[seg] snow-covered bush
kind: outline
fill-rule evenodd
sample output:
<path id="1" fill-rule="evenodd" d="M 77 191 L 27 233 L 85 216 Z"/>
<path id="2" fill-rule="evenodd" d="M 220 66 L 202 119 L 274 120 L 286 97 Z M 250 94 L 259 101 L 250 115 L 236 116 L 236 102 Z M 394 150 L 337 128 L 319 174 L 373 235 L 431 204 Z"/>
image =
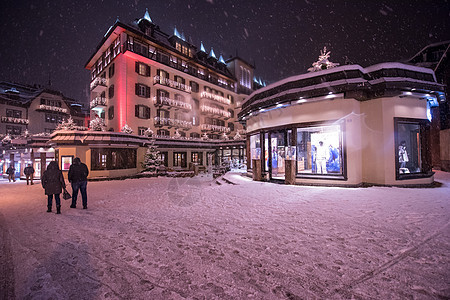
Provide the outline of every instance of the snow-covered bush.
<path id="1" fill-rule="evenodd" d="M 125 124 L 121 129 L 121 132 L 129 134 L 132 134 L 133 132 L 133 131 L 130 126 L 126 123 Z"/>
<path id="2" fill-rule="evenodd" d="M 106 126 L 103 119 L 99 117 L 96 117 L 96 118 L 90 121 L 90 130 L 93 131 L 105 131 Z"/>

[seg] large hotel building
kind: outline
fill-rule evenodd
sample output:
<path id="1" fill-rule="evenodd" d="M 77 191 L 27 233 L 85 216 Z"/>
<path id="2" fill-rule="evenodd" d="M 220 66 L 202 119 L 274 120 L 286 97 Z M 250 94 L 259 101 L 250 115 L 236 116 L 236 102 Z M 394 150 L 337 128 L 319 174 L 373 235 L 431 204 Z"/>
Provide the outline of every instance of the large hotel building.
<path id="1" fill-rule="evenodd" d="M 186 168 L 190 162 L 206 165 L 208 154 L 214 153 L 215 164 L 225 161 L 245 162 L 245 130 L 237 121 L 237 114 L 245 97 L 261 85 L 253 80 L 254 66 L 239 57 L 232 57 L 225 61 L 222 55 L 217 55 L 212 48 L 208 52 L 201 43 L 200 50 L 175 29 L 173 35 L 166 34 L 153 23 L 147 11 L 143 17 L 128 25 L 118 21 L 110 28 L 85 66 L 91 73 L 91 119 L 100 118 L 104 121 L 107 131 L 120 132 L 125 125 L 132 129 L 134 134 L 143 135 L 146 129 L 150 128 L 156 136 L 156 142 L 167 166 Z"/>

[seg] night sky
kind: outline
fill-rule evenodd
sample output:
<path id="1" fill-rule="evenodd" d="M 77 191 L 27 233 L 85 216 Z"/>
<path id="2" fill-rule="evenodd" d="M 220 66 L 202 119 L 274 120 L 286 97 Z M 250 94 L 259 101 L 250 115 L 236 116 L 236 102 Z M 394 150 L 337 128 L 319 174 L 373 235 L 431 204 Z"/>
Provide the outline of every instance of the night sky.
<path id="1" fill-rule="evenodd" d="M 292 75 L 305 73 L 318 56 L 324 45 L 331 51 L 330 61 L 343 64 L 347 57 L 351 62 L 365 66 L 385 61 L 401 61 L 411 57 L 428 44 L 450 39 L 450 0 L 420 1 L 409 0 L 377 1 L 373 0 L 347 1 L 308 0 L 288 1 L 245 1 L 241 0 L 231 1 L 208 0 L 190 1 L 173 0 L 145 1 L 140 0 L 122 1 L 95 1 L 89 0 L 67 1 L 37 1 L 3 0 L 0 6 L 0 80 L 12 81 L 29 84 L 47 84 L 50 77 L 53 88 L 61 91 L 67 96 L 87 103 L 89 96 L 88 87 L 90 80 L 89 72 L 83 67 L 110 26 L 119 18 L 120 22 L 128 23 L 143 16 L 147 7 L 152 20 L 165 32 L 172 35 L 174 26 L 187 37 L 191 37 L 194 44 L 198 46 L 202 40 L 208 52 L 212 46 L 216 55 L 223 54 L 225 59 L 235 54 L 256 65 L 256 75 L 270 83 Z"/>

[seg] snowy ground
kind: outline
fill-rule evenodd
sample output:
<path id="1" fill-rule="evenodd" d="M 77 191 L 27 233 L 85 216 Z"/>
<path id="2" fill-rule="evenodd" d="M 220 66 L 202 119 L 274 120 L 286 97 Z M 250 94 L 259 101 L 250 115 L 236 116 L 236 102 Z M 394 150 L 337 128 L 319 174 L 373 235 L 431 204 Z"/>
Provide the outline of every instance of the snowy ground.
<path id="1" fill-rule="evenodd" d="M 62 214 L 46 213 L 46 201 L 41 185 L 28 186 L 23 181 L 14 183 L 0 181 L 0 276 L 1 298 L 16 299 L 400 299 L 449 299 L 450 292 L 450 173 L 437 172 L 436 179 L 442 187 L 427 189 L 412 189 L 377 187 L 365 188 L 334 188 L 291 186 L 254 182 L 235 174 L 227 173 L 226 178 L 237 185 L 229 184 L 219 178 L 220 185 L 206 175 L 193 178 L 146 178 L 121 181 L 92 182 L 88 184 L 88 210 L 69 208 L 69 201 L 63 201 Z"/>

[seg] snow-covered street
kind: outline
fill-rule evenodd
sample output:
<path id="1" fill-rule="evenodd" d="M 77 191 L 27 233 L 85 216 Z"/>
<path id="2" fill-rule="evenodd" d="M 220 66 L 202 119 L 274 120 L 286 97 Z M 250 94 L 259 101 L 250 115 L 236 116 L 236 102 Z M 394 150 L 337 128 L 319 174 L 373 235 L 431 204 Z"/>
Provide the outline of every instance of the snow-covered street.
<path id="1" fill-rule="evenodd" d="M 88 210 L 81 209 L 81 196 L 76 209 L 69 209 L 70 201 L 63 201 L 62 214 L 46 213 L 46 199 L 39 183 L 29 187 L 22 180 L 15 183 L 0 181 L 0 227 L 1 245 L 0 270 L 1 298 L 14 299 L 348 299 L 448 299 L 450 295 L 450 174 L 438 171 L 434 177 L 441 187 L 422 189 L 412 189 L 381 187 L 347 188 L 291 186 L 254 182 L 237 174 L 229 173 L 225 176 L 232 184 L 204 175 L 192 178 L 147 178 L 118 181 L 88 182 Z"/>

